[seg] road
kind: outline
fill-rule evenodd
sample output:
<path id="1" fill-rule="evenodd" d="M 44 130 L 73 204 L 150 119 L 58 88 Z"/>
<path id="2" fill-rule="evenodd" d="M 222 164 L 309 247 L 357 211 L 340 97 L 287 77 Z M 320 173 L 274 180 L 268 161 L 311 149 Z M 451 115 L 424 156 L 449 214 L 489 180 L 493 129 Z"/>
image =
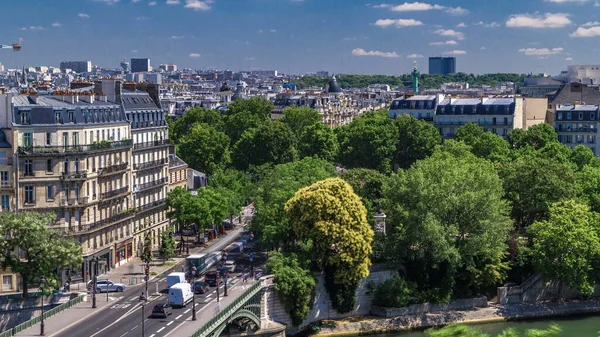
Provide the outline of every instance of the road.
<path id="1" fill-rule="evenodd" d="M 102 337 L 141 336 L 141 308 L 139 302 L 139 296 L 144 292 L 144 283 L 129 287 L 123 293 L 110 293 L 109 297 L 117 298 L 112 305 L 99 314 L 83 320 L 76 325 L 55 336 L 61 337 L 83 336 L 96 337 Z M 165 336 L 182 322 L 191 319 L 191 303 L 185 308 L 179 309 L 175 308 L 172 315 L 166 319 L 149 318 L 154 304 L 168 301 L 166 294 L 162 294 L 158 297 L 150 296 L 144 310 L 145 314 L 144 322 L 145 336 L 157 337 Z M 211 303 L 216 303 L 216 288 L 211 286 L 211 291 L 203 295 L 196 295 L 196 301 L 197 315 L 213 315 L 207 312 Z M 244 227 L 238 227 L 214 244 L 203 251 L 209 253 L 222 250 L 241 235 Z M 160 290 L 165 288 L 165 275 L 161 275 L 147 283 L 149 292 L 154 293 L 157 283 Z M 229 295 L 233 297 L 238 293 L 239 279 L 234 277 L 231 282 Z M 173 267 L 176 271 L 181 269 L 181 263 Z M 103 293 L 96 296 L 107 296 Z M 224 289 L 218 289 L 221 294 Z"/>

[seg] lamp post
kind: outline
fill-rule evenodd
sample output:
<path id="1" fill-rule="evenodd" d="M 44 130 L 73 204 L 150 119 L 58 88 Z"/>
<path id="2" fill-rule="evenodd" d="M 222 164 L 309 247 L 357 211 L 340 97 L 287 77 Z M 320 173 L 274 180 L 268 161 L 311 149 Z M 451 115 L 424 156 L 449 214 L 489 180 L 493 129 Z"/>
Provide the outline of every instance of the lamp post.
<path id="1" fill-rule="evenodd" d="M 44 314 L 44 290 L 46 281 L 45 277 L 41 277 L 40 282 L 40 289 L 42 293 L 41 296 L 41 319 L 40 332 L 40 336 L 44 336 L 45 334 L 44 329 L 45 331 Z"/>
<path id="2" fill-rule="evenodd" d="M 93 275 L 92 290 L 92 308 L 97 308 L 96 302 L 97 274 L 97 266 L 98 258 L 97 256 L 93 256 L 91 262 L 92 260 L 92 271 Z"/>
<path id="3" fill-rule="evenodd" d="M 142 293 L 139 298 L 139 300 L 142 310 L 142 325 L 141 323 L 142 331 L 142 337 L 146 336 L 145 335 L 145 328 L 144 324 L 145 316 L 144 308 L 147 300 L 145 295 Z"/>
<path id="4" fill-rule="evenodd" d="M 385 213 L 384 214 L 381 210 L 375 214 L 373 218 L 374 218 L 374 228 L 376 233 L 386 235 L 386 219 L 387 217 Z"/>
<path id="5" fill-rule="evenodd" d="M 195 288 L 195 283 L 196 273 L 197 269 L 196 266 L 192 266 L 192 283 L 193 297 L 192 316 L 192 320 L 195 321 L 196 319 L 196 314 L 195 303 L 196 305 L 195 298 L 196 291 Z"/>
<path id="6" fill-rule="evenodd" d="M 227 283 L 228 277 L 227 273 L 224 277 L 224 292 L 223 297 L 228 296 L 227 289 Z"/>
<path id="7" fill-rule="evenodd" d="M 217 278 L 216 281 L 216 294 L 217 302 L 219 302 L 219 271 L 215 272 L 217 273 L 216 278 Z"/>
<path id="8" fill-rule="evenodd" d="M 146 263 L 145 270 L 145 290 L 146 296 L 148 293 L 148 289 L 149 271 L 149 263 Z"/>

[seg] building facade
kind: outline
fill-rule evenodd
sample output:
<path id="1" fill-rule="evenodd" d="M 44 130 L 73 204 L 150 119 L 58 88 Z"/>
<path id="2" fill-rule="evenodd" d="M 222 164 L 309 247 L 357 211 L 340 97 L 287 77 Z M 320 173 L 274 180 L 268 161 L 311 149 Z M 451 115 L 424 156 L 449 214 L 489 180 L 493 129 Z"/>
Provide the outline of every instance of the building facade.
<path id="1" fill-rule="evenodd" d="M 92 65 L 91 61 L 63 61 L 65 62 L 61 62 L 59 67 L 62 72 L 66 71 L 67 69 L 71 69 L 73 71 L 77 73 L 88 73 L 92 71 Z"/>
<path id="2" fill-rule="evenodd" d="M 456 57 L 429 57 L 429 74 L 432 75 L 437 74 L 446 75 L 456 73 Z"/>
<path id="3" fill-rule="evenodd" d="M 596 105 L 569 105 L 557 106 L 554 126 L 558 136 L 558 140 L 562 143 L 572 148 L 578 145 L 583 145 L 591 149 L 595 155 L 600 154 L 597 143 L 599 112 L 599 107 Z"/>
<path id="4" fill-rule="evenodd" d="M 148 72 L 152 70 L 150 63 L 150 59 L 148 58 L 132 58 L 130 64 L 130 70 L 132 73 L 141 72 Z"/>

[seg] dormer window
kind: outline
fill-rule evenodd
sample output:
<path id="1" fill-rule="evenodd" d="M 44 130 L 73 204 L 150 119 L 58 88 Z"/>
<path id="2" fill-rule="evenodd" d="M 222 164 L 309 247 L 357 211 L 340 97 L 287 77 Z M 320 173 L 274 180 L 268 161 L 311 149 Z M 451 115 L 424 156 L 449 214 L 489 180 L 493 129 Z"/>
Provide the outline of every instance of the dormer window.
<path id="1" fill-rule="evenodd" d="M 572 118 L 572 114 L 573 113 L 569 112 L 567 114 L 567 120 L 571 120 Z"/>
<path id="2" fill-rule="evenodd" d="M 560 111 L 557 115 L 557 119 L 560 120 L 564 119 L 563 118 L 563 115 Z"/>
<path id="3" fill-rule="evenodd" d="M 74 123 L 75 121 L 74 112 L 73 110 L 69 110 L 68 113 L 69 123 Z"/>
<path id="4" fill-rule="evenodd" d="M 60 113 L 61 112 L 57 111 L 55 113 L 55 123 L 61 123 L 61 118 Z"/>
<path id="5" fill-rule="evenodd" d="M 30 123 L 30 111 L 24 111 L 22 112 L 21 113 L 21 124 L 25 125 L 29 125 Z"/>
<path id="6" fill-rule="evenodd" d="M 590 120 L 595 120 L 595 114 L 594 113 L 590 113 Z"/>
<path id="7" fill-rule="evenodd" d="M 579 115 L 579 120 L 583 120 L 583 113 L 580 112 Z"/>

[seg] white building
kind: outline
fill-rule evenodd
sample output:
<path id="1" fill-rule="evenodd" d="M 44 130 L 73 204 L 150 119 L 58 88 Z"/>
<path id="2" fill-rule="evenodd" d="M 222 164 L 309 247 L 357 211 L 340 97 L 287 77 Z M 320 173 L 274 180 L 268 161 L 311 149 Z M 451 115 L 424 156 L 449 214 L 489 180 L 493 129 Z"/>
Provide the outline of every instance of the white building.
<path id="1" fill-rule="evenodd" d="M 597 125 L 599 118 L 599 107 L 596 105 L 574 105 L 569 104 L 558 106 L 556 110 L 556 116 L 554 125 L 558 135 L 558 140 L 562 143 L 572 148 L 578 145 L 584 145 L 590 148 L 596 155 L 600 154 L 597 141 L 598 131 Z"/>

